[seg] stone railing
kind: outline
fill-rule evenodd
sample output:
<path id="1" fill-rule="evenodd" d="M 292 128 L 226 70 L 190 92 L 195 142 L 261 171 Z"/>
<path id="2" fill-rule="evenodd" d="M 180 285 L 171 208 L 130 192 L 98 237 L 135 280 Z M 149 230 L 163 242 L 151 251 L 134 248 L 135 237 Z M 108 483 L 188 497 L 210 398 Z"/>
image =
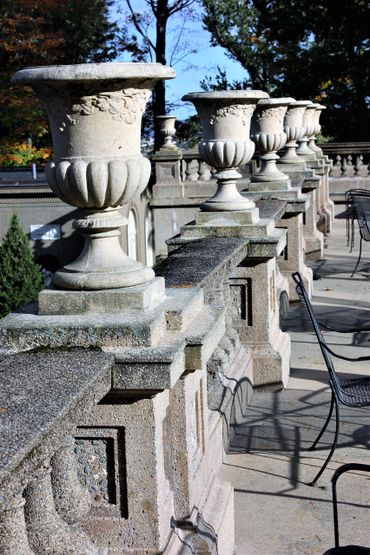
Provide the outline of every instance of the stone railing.
<path id="1" fill-rule="evenodd" d="M 352 178 L 353 177 L 369 177 L 370 173 L 370 169 L 369 165 L 370 159 L 370 142 L 350 142 L 346 143 L 328 143 L 321 146 L 323 151 L 332 161 L 333 165 L 330 172 L 330 177 Z"/>
<path id="2" fill-rule="evenodd" d="M 208 181 L 212 179 L 213 173 L 215 173 L 215 170 L 209 166 L 205 162 L 201 160 L 199 153 L 197 149 L 193 150 L 184 151 L 182 155 L 181 166 L 181 180 L 184 182 Z"/>
<path id="3" fill-rule="evenodd" d="M 77 473 L 78 459 L 75 455 L 76 446 L 73 439 L 78 435 L 77 428 L 83 416 L 89 413 L 110 389 L 112 358 L 100 352 L 83 349 L 73 349 L 68 352 L 62 351 L 15 354 L 2 357 L 0 368 L 2 385 L 0 393 L 0 426 L 2 440 L 0 450 L 0 553 L 8 555 L 42 553 L 85 553 L 98 554 L 98 550 L 79 526 L 80 519 L 88 513 L 94 500 L 87 488 L 82 487 L 80 480 L 86 481 L 86 475 L 79 478 Z"/>

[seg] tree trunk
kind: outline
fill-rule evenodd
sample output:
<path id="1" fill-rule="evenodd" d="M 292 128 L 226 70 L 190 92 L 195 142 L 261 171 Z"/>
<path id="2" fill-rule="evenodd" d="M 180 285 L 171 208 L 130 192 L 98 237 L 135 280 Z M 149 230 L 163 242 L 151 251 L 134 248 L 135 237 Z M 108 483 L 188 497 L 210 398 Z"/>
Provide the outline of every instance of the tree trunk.
<path id="1" fill-rule="evenodd" d="M 155 56 L 157 63 L 166 64 L 166 29 L 168 18 L 168 0 L 158 0 L 157 7 L 156 34 Z M 166 111 L 166 102 L 165 81 L 160 81 L 154 86 L 153 97 L 154 134 L 154 147 L 156 151 L 161 147 L 162 140 L 159 129 L 159 126 L 156 120 L 156 116 L 161 115 L 165 115 Z"/>

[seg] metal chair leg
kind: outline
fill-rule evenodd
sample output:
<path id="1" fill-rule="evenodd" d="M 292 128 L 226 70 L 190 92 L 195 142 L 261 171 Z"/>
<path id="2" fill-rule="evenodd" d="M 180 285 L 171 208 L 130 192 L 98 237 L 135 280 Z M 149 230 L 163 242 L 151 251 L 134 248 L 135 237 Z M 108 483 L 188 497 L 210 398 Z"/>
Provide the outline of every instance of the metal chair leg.
<path id="1" fill-rule="evenodd" d="M 331 402 L 331 403 L 328 415 L 324 425 L 322 429 L 314 442 L 308 449 L 309 451 L 313 451 L 321 438 L 326 429 L 331 418 L 334 406 L 334 395 L 332 391 Z"/>
<path id="2" fill-rule="evenodd" d="M 335 407 L 336 417 L 336 426 L 334 440 L 330 451 L 325 461 L 320 470 L 315 477 L 313 481 L 311 481 L 309 485 L 314 486 L 319 478 L 322 474 L 326 468 L 331 459 L 336 447 L 339 434 L 340 422 L 339 406 L 337 400 L 336 400 L 334 395 L 333 394 Z"/>
<path id="3" fill-rule="evenodd" d="M 353 277 L 355 273 L 360 262 L 361 257 L 362 253 L 362 237 L 361 235 L 359 249 L 359 254 L 357 262 L 355 267 L 351 275 L 351 277 Z"/>
<path id="4" fill-rule="evenodd" d="M 342 474 L 349 471 L 370 472 L 370 465 L 361 463 L 347 463 L 337 468 L 332 477 L 332 489 L 333 511 L 334 531 L 334 535 L 335 547 L 338 548 L 339 546 L 339 533 L 338 514 L 337 491 L 337 487 L 336 489 L 338 479 Z"/>

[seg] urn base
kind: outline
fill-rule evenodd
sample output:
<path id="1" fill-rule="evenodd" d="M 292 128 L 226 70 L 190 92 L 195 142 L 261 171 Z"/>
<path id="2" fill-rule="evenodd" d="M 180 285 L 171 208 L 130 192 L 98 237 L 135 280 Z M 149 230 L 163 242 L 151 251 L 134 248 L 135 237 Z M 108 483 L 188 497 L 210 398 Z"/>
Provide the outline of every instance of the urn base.
<path id="1" fill-rule="evenodd" d="M 252 211 L 255 207 L 254 202 L 241 196 L 236 186 L 236 181 L 242 177 L 235 169 L 229 169 L 222 171 L 220 169 L 216 175 L 217 181 L 217 190 L 214 196 L 210 198 L 199 206 L 201 210 L 207 212 L 224 212 L 247 211 Z"/>
<path id="2" fill-rule="evenodd" d="M 138 262 L 132 261 L 135 263 L 128 265 L 120 271 L 113 271 L 109 272 L 104 270 L 100 272 L 99 271 L 83 272 L 71 270 L 67 267 L 61 269 L 54 274 L 52 280 L 55 286 L 63 289 L 82 290 L 114 289 L 142 285 L 148 283 L 154 279 L 155 275 L 152 269 Z"/>
<path id="3" fill-rule="evenodd" d="M 69 290 L 45 289 L 39 293 L 38 299 L 39 311 L 39 315 L 76 315 L 92 313 L 105 314 L 110 315 L 132 310 L 147 310 L 152 308 L 162 302 L 165 298 L 165 287 L 163 278 L 156 278 L 148 284 L 114 289 L 106 289 L 85 291 L 81 290 Z"/>

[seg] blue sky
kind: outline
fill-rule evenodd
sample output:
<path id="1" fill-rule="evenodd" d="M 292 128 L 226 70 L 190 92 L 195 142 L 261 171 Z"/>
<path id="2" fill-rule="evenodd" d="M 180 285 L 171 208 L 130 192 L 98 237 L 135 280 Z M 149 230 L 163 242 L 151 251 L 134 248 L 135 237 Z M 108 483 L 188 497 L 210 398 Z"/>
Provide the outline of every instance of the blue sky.
<path id="1" fill-rule="evenodd" d="M 181 103 L 181 97 L 189 92 L 195 92 L 200 90 L 200 81 L 207 75 L 213 76 L 217 71 L 217 65 L 226 70 L 229 80 L 240 79 L 246 77 L 246 72 L 239 63 L 231 60 L 227 57 L 223 48 L 210 46 L 210 34 L 202 27 L 200 7 L 196 6 L 197 13 L 194 21 L 189 20 L 184 23 L 182 18 L 174 16 L 169 21 L 168 46 L 168 60 L 181 32 L 180 49 L 175 53 L 172 65 L 176 71 L 177 77 L 173 80 L 167 82 L 167 101 L 180 105 L 172 111 L 179 119 L 183 119 L 195 113 L 195 108 L 189 103 Z M 145 10 L 146 6 L 145 0 L 133 0 L 134 9 L 138 11 Z M 122 55 L 119 60 L 124 61 L 130 59 Z M 121 6 L 125 5 L 125 0 L 121 0 Z"/>

